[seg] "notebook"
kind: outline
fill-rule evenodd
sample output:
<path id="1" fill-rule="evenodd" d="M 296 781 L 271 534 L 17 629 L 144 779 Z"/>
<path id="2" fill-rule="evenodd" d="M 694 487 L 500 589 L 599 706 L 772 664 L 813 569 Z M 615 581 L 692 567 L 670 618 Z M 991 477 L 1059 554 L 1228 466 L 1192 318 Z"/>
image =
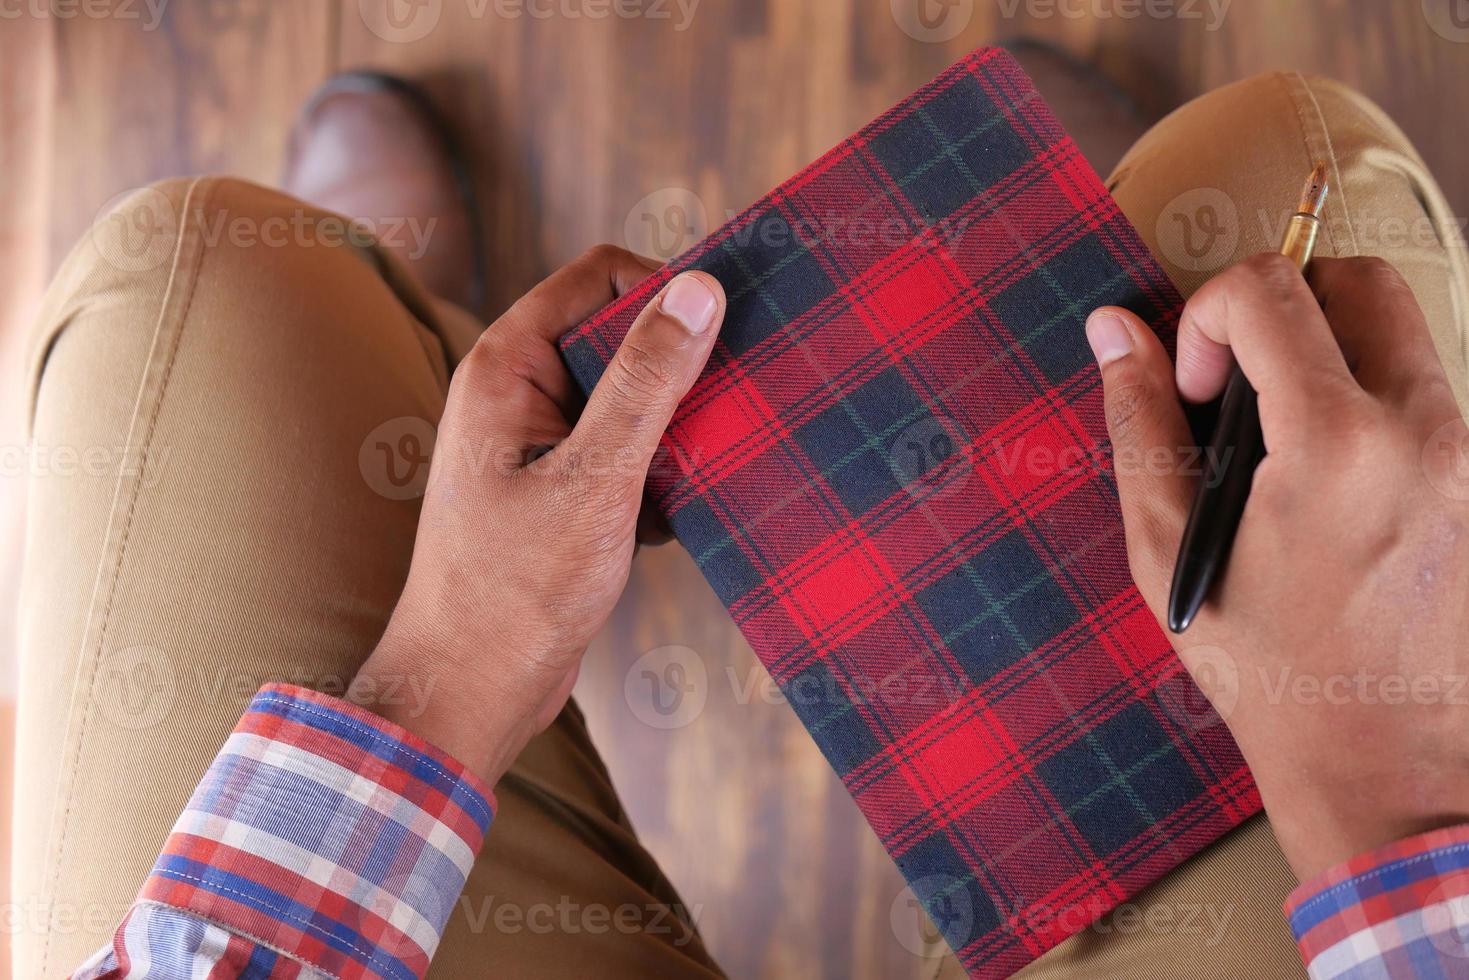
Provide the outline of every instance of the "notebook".
<path id="1" fill-rule="evenodd" d="M 1226 728 L 1189 679 L 1130 579 L 1097 372 L 1083 334 L 1086 313 L 1105 303 L 1133 309 L 1169 342 L 1183 301 L 1018 65 L 1002 48 L 975 51 L 565 337 L 562 353 L 582 388 L 592 388 L 640 308 L 679 270 L 705 269 L 725 286 L 729 310 L 712 360 L 673 420 L 648 483 L 651 494 L 972 977 L 1004 978 L 1130 897 L 1258 810 L 1260 797 Z"/>

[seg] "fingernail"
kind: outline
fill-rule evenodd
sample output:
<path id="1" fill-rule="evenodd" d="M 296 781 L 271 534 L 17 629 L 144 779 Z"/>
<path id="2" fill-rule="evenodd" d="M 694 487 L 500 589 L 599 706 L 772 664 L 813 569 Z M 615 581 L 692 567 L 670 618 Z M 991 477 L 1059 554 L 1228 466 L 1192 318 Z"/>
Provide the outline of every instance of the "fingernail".
<path id="1" fill-rule="evenodd" d="M 698 335 L 706 331 L 712 322 L 718 306 L 717 298 L 700 277 L 686 274 L 675 278 L 663 297 L 661 304 L 662 311 L 680 322 L 691 334 Z"/>
<path id="2" fill-rule="evenodd" d="M 1132 352 L 1133 344 L 1131 335 L 1125 323 L 1115 314 L 1107 312 L 1096 312 L 1089 317 L 1086 324 L 1086 335 L 1099 366 L 1104 366 Z"/>

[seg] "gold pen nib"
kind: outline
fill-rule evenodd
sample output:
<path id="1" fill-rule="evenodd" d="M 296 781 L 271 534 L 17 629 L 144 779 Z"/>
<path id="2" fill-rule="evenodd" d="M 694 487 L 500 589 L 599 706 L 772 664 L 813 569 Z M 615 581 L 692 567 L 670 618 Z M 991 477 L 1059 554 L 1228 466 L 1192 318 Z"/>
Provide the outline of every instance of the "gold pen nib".
<path id="1" fill-rule="evenodd" d="M 1319 160 L 1314 166 L 1305 184 L 1297 212 L 1319 218 L 1328 192 L 1327 173 L 1327 163 Z"/>

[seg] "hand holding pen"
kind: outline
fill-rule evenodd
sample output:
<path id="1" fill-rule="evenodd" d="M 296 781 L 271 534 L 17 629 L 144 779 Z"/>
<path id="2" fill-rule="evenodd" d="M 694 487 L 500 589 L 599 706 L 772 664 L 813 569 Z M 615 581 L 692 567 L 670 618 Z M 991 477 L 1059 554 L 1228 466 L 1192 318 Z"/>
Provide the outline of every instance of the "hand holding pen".
<path id="1" fill-rule="evenodd" d="M 1173 576 L 1167 616 L 1168 628 L 1178 634 L 1187 629 L 1222 573 L 1246 505 L 1254 472 L 1267 451 L 1260 423 L 1257 394 L 1236 363 L 1224 390 L 1214 436 L 1204 456 L 1206 467 L 1184 531 Z M 1288 219 L 1280 252 L 1304 275 L 1312 259 L 1328 188 L 1326 164 L 1318 162 L 1308 176 L 1296 212 Z"/>
<path id="2" fill-rule="evenodd" d="M 1179 452 L 1193 444 L 1181 401 L 1207 402 L 1222 392 L 1236 364 L 1258 395 L 1259 421 L 1268 452 L 1255 471 L 1225 574 L 1177 647 L 1180 658 L 1230 727 L 1257 781 L 1277 836 L 1296 873 L 1304 878 L 1371 847 L 1469 818 L 1469 744 L 1462 736 L 1469 651 L 1469 497 L 1453 471 L 1460 454 L 1429 450 L 1469 439 L 1418 304 L 1401 276 L 1379 258 L 1316 259 L 1305 279 L 1292 257 L 1269 253 L 1246 260 L 1210 281 L 1189 300 L 1180 319 L 1177 373 L 1161 343 L 1135 316 L 1113 307 L 1096 311 L 1086 329 L 1101 368 L 1132 574 L 1153 614 L 1165 622 L 1171 577 L 1198 480 L 1182 468 L 1130 465 L 1163 447 Z M 1364 793 L 1382 805 L 1362 807 Z"/>

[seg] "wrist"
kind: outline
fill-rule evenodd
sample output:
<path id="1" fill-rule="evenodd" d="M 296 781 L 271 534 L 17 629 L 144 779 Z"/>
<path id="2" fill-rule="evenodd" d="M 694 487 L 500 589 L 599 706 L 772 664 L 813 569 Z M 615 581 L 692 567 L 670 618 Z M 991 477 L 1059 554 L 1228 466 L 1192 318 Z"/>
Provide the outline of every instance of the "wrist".
<path id="1" fill-rule="evenodd" d="M 492 787 L 503 774 L 534 732 L 509 677 L 499 675 L 486 662 L 468 663 L 455 649 L 434 643 L 430 636 L 402 627 L 396 614 L 380 642 L 354 678 L 347 692 L 347 699 L 404 728 L 450 755 Z"/>
<path id="2" fill-rule="evenodd" d="M 1332 790 L 1299 784 L 1274 799 L 1265 797 L 1266 810 L 1285 855 L 1300 882 L 1312 880 L 1327 870 L 1369 852 L 1421 834 L 1469 823 L 1469 781 L 1437 778 L 1431 788 L 1387 777 L 1381 782 L 1362 781 Z"/>

